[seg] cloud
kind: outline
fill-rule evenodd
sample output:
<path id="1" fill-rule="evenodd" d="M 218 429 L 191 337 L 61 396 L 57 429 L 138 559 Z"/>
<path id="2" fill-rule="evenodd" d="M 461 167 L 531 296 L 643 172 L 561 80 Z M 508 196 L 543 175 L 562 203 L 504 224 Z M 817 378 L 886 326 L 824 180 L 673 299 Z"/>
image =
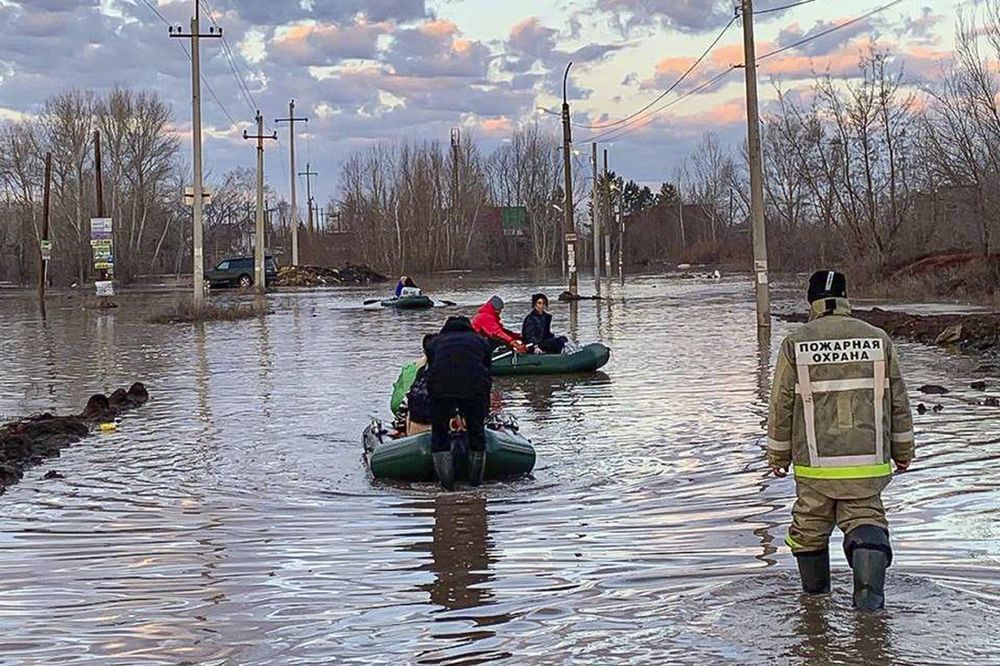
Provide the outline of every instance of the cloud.
<path id="1" fill-rule="evenodd" d="M 348 59 L 374 59 L 378 55 L 378 38 L 391 33 L 392 25 L 386 22 L 372 23 L 363 18 L 358 18 L 354 22 L 340 26 L 333 24 L 307 23 L 286 26 L 276 29 L 268 52 L 276 64 L 286 66 L 305 66 L 336 63 Z"/>
<path id="2" fill-rule="evenodd" d="M 592 9 L 606 15 L 610 26 L 625 36 L 656 28 L 678 30 L 684 32 L 696 33 L 719 30 L 733 17 L 733 0 L 593 0 Z M 789 4 L 787 0 L 758 0 L 755 5 L 756 11 L 770 10 Z M 756 21 L 769 20 L 785 12 L 775 12 L 757 16 Z"/>
<path id="3" fill-rule="evenodd" d="M 849 24 L 850 18 L 817 21 L 808 31 L 803 31 L 798 23 L 792 23 L 781 30 L 776 41 L 778 47 L 785 48 L 806 39 L 812 40 L 794 48 L 796 52 L 809 56 L 819 56 L 836 52 L 846 44 L 861 36 L 873 35 L 877 36 L 878 30 L 885 24 L 877 17 L 870 17 L 869 19 Z"/>

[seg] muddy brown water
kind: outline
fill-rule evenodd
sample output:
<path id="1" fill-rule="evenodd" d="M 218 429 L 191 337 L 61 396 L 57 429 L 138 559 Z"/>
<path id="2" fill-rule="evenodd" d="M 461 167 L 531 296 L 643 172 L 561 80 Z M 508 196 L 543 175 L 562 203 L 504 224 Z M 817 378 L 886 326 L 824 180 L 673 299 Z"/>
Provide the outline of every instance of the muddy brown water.
<path id="1" fill-rule="evenodd" d="M 955 390 L 946 396 L 911 396 L 945 410 L 915 416 L 920 460 L 886 492 L 897 558 L 889 576 L 889 611 L 860 617 L 850 610 L 850 575 L 834 535 L 834 594 L 802 600 L 792 559 L 783 545 L 794 486 L 766 475 L 762 448 L 769 365 L 788 324 L 777 322 L 772 341 L 757 344 L 751 293 L 746 280 L 692 281 L 660 276 L 635 277 L 603 303 L 553 304 L 556 327 L 613 347 L 611 363 L 597 376 L 497 379 L 497 397 L 538 447 L 538 466 L 530 479 L 445 495 L 430 486 L 373 485 L 362 464 L 360 432 L 373 416 L 385 416 L 396 369 L 419 350 L 419 338 L 452 311 L 468 312 L 495 291 L 509 298 L 508 321 L 520 318 L 537 283 L 527 277 L 503 281 L 454 276 L 426 286 L 434 295 L 458 302 L 454 309 L 399 313 L 360 307 L 377 289 L 283 292 L 270 296 L 275 313 L 263 319 L 195 325 L 148 325 L 145 318 L 174 298 L 163 294 L 124 295 L 116 312 L 81 311 L 77 299 L 54 295 L 43 326 L 30 293 L 0 293 L 4 340 L 0 348 L 0 414 L 13 417 L 43 410 L 73 411 L 93 392 L 144 380 L 153 400 L 124 418 L 118 431 L 86 440 L 32 470 L 0 498 L 0 663 L 380 664 L 617 664 L 857 664 L 1000 664 L 1000 411 L 971 404 L 974 360 L 921 345 L 900 344 L 910 387 L 937 382 Z M 779 306 L 792 307 L 791 295 L 778 292 Z M 65 478 L 43 480 L 55 468 Z M 541 285 L 557 294 L 556 279 Z"/>

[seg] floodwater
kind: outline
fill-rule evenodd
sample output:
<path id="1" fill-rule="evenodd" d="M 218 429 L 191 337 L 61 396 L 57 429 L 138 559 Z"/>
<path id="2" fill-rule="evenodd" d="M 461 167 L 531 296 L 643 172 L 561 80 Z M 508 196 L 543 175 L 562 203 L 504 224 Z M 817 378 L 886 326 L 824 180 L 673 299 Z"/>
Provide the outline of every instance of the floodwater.
<path id="1" fill-rule="evenodd" d="M 78 299 L 54 294 L 43 326 L 30 293 L 0 294 L 4 341 L 0 348 L 0 413 L 8 418 L 44 410 L 77 411 L 89 394 L 142 380 L 153 400 L 125 417 L 116 433 L 93 436 L 34 468 L 0 498 L 0 663 L 37 664 L 477 664 L 795 664 L 1000 664 L 1000 428 L 997 410 L 972 404 L 975 360 L 920 345 L 900 344 L 913 400 L 945 407 L 916 417 L 919 461 L 886 492 L 896 552 L 884 615 L 858 616 L 850 608 L 850 575 L 834 533 L 834 594 L 801 599 L 793 559 L 783 546 L 794 484 L 767 476 L 762 452 L 769 368 L 788 324 L 777 323 L 771 341 L 756 340 L 751 288 L 745 278 L 708 281 L 648 276 L 613 285 L 609 301 L 553 305 L 556 326 L 583 341 L 602 340 L 614 349 L 610 364 L 595 376 L 496 380 L 496 396 L 538 448 L 533 478 L 445 495 L 433 487 L 372 484 L 363 467 L 360 434 L 372 417 L 387 415 L 390 386 L 400 364 L 419 353 L 419 335 L 438 326 L 448 312 L 468 312 L 495 291 L 508 298 L 510 324 L 520 319 L 537 284 L 527 276 L 502 281 L 454 275 L 425 287 L 459 307 L 407 313 L 363 309 L 360 301 L 380 294 L 372 287 L 271 294 L 272 316 L 200 326 L 146 324 L 146 317 L 175 298 L 167 293 L 119 296 L 120 309 L 110 313 L 82 310 Z M 914 388 L 930 381 L 951 387 L 950 395 L 923 397 Z M 798 307 L 786 293 L 778 293 L 779 306 Z M 66 478 L 42 480 L 54 468 Z M 555 278 L 540 285 L 557 294 Z"/>

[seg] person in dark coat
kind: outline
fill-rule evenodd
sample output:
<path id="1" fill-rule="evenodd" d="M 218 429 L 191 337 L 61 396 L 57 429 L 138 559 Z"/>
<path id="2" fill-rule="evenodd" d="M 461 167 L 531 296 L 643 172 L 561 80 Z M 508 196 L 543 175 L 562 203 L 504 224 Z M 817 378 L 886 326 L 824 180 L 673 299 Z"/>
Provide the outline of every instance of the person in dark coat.
<path id="1" fill-rule="evenodd" d="M 552 315 L 546 311 L 549 303 L 547 296 L 541 292 L 532 296 L 533 309 L 525 318 L 522 325 L 522 339 L 526 344 L 533 345 L 537 353 L 562 353 L 568 339 L 563 336 L 556 337 L 551 330 Z"/>
<path id="2" fill-rule="evenodd" d="M 454 481 L 454 462 L 449 435 L 451 420 L 457 409 L 465 418 L 469 447 L 469 474 L 471 484 L 478 485 L 482 480 L 485 468 L 486 445 L 485 426 L 492 383 L 490 371 L 492 351 L 490 343 L 473 330 L 470 320 L 465 317 L 457 316 L 448 318 L 441 331 L 428 346 L 428 364 L 427 377 L 431 400 L 432 446 L 433 463 L 439 480 L 446 489 L 452 489 Z"/>

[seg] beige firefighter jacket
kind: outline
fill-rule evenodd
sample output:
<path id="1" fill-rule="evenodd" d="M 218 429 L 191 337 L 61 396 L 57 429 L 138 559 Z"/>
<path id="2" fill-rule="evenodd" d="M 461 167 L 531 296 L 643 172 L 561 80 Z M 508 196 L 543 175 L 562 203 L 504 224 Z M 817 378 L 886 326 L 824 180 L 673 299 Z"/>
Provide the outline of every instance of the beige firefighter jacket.
<path id="1" fill-rule="evenodd" d="M 809 322 L 784 339 L 777 361 L 771 397 L 768 427 L 768 459 L 771 466 L 786 467 L 792 463 L 796 482 L 834 499 L 866 498 L 881 492 L 888 484 L 892 473 L 890 461 L 909 462 L 914 456 L 914 439 L 910 407 L 896 352 L 887 333 L 851 316 L 848 299 L 826 299 L 813 302 Z"/>

